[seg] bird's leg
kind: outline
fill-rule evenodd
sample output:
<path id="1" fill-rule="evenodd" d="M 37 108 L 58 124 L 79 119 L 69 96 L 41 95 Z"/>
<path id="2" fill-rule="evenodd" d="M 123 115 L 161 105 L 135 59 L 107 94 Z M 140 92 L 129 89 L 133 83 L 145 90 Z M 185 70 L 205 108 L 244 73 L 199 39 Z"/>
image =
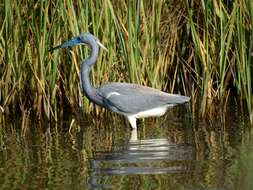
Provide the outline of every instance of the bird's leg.
<path id="1" fill-rule="evenodd" d="M 133 130 L 132 128 L 131 135 L 129 142 L 133 142 L 138 140 L 138 137 L 137 128 L 134 128 Z"/>
<path id="2" fill-rule="evenodd" d="M 133 130 L 136 129 L 137 129 L 136 118 L 135 117 L 127 116 L 127 118 Z"/>

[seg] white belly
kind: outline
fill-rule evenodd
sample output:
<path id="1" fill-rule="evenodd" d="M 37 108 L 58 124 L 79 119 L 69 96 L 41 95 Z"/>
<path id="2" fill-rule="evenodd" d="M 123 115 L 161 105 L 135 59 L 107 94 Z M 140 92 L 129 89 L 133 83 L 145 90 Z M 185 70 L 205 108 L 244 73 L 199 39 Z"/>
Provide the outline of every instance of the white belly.
<path id="1" fill-rule="evenodd" d="M 152 109 L 140 112 L 136 113 L 138 114 L 131 115 L 131 117 L 140 118 L 153 117 L 160 116 L 164 115 L 168 108 L 167 106 L 165 107 L 154 108 Z"/>
<path id="2" fill-rule="evenodd" d="M 140 118 L 153 117 L 160 116 L 164 115 L 168 108 L 174 106 L 172 103 L 169 107 L 168 104 L 167 106 L 155 108 L 151 109 L 136 113 L 136 114 L 126 116 L 126 117 L 130 123 L 133 129 L 136 129 L 137 127 L 136 123 L 136 119 Z"/>

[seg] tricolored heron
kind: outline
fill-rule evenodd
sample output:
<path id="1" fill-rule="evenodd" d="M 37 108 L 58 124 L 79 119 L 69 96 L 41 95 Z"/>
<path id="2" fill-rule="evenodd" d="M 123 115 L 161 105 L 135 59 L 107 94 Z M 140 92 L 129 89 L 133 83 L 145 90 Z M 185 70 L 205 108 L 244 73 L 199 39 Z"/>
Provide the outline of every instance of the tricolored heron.
<path id="1" fill-rule="evenodd" d="M 188 102 L 190 98 L 182 95 L 170 94 L 148 87 L 136 84 L 128 83 L 110 82 L 103 85 L 97 88 L 93 88 L 89 80 L 89 73 L 92 65 L 95 64 L 98 54 L 99 50 L 99 46 L 104 49 L 107 49 L 100 42 L 96 37 L 91 34 L 87 33 L 83 33 L 78 36 L 57 46 L 52 49 L 53 50 L 60 48 L 70 47 L 81 44 L 81 45 L 86 44 L 91 48 L 91 55 L 86 59 L 82 61 L 80 73 L 81 81 L 81 86 L 84 93 L 87 98 L 92 102 L 98 105 L 108 109 L 112 111 L 125 116 L 128 120 L 132 128 L 136 130 L 136 119 L 141 118 L 156 116 L 161 116 L 166 112 L 168 108 L 172 107 L 178 104 L 182 104 Z"/>

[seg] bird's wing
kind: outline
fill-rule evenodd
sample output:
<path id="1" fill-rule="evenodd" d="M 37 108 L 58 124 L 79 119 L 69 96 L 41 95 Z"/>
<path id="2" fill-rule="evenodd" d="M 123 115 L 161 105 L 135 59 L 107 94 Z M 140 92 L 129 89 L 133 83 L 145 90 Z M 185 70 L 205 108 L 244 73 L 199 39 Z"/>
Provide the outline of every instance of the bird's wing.
<path id="1" fill-rule="evenodd" d="M 158 90 L 143 86 L 137 84 L 121 83 L 109 83 L 99 88 L 100 95 L 103 97 L 104 102 L 107 107 L 113 111 L 120 113 L 130 114 L 134 114 L 142 111 L 147 110 L 158 107 L 173 105 L 182 103 L 186 102 L 190 99 L 184 96 L 178 95 L 174 95 L 165 93 Z"/>

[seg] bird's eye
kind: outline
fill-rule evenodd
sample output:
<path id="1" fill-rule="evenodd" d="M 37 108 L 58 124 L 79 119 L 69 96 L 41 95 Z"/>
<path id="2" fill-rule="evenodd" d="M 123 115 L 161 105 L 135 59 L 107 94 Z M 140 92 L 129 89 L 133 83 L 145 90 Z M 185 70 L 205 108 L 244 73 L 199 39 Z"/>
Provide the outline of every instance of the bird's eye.
<path id="1" fill-rule="evenodd" d="M 82 41 L 80 37 L 77 37 L 77 39 L 80 43 Z"/>

